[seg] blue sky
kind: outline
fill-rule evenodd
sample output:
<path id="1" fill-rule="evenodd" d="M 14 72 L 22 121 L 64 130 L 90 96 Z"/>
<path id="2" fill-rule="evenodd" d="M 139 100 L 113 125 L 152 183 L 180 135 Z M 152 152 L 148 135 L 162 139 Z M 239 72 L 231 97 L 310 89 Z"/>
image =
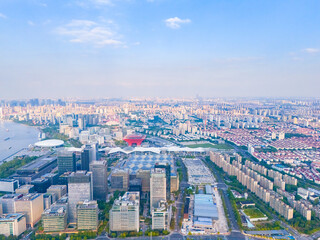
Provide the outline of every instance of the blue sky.
<path id="1" fill-rule="evenodd" d="M 265 0 L 126 0 L 0 0 L 0 98 L 61 97 L 77 97 L 82 98 L 138 96 L 183 97 L 193 97 L 197 94 L 208 97 L 240 96 L 245 97 L 258 96 L 285 97 L 317 97 L 320 89 L 320 1 L 310 0 L 306 1 L 286 0 L 281 1 Z"/>

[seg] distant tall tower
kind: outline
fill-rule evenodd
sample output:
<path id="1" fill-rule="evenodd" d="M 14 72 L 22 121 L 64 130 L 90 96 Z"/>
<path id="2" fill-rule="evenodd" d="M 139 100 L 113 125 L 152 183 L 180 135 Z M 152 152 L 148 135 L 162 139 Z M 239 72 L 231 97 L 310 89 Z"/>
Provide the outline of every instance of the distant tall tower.
<path id="1" fill-rule="evenodd" d="M 92 172 L 93 186 L 93 199 L 96 200 L 101 200 L 106 201 L 107 191 L 108 178 L 107 171 L 107 162 L 105 161 L 93 161 L 90 165 L 90 171 Z"/>
<path id="2" fill-rule="evenodd" d="M 150 209 L 158 207 L 158 203 L 161 201 L 166 201 L 166 173 L 164 169 L 162 168 L 155 168 L 151 170 L 150 187 Z"/>
<path id="3" fill-rule="evenodd" d="M 75 223 L 76 221 L 76 209 L 78 202 L 88 200 L 92 200 L 93 197 L 92 174 L 91 172 L 83 171 L 76 171 L 78 172 L 73 172 L 68 178 L 68 192 L 69 212 L 69 222 L 71 223 Z"/>
<path id="4" fill-rule="evenodd" d="M 69 171 L 72 172 L 76 171 L 76 157 L 74 153 L 70 151 L 64 150 L 62 150 L 58 152 L 57 162 L 58 160 L 58 171 L 59 175 Z"/>
<path id="5" fill-rule="evenodd" d="M 90 145 L 86 145 L 82 151 L 81 154 L 81 170 L 84 170 L 89 171 L 89 166 L 90 162 L 94 161 L 92 159 L 92 152 L 93 150 L 91 146 Z"/>

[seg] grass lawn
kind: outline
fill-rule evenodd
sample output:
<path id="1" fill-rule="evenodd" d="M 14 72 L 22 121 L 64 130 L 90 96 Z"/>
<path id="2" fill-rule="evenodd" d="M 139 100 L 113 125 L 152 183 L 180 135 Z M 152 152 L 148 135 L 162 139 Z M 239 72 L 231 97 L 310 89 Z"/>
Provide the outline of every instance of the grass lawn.
<path id="1" fill-rule="evenodd" d="M 204 143 L 200 143 L 198 144 L 194 144 L 186 145 L 186 147 L 195 148 L 200 148 L 198 147 L 207 148 L 223 149 L 233 149 L 232 147 L 226 144 L 218 144 Z"/>
<path id="2" fill-rule="evenodd" d="M 201 143 L 197 144 L 186 145 L 186 147 L 195 148 L 200 148 L 198 147 L 207 148 L 213 148 L 216 146 L 210 143 L 205 143 L 199 144 Z"/>
<path id="3" fill-rule="evenodd" d="M 227 144 L 217 144 L 213 146 L 213 148 L 220 149 L 224 149 L 228 150 L 229 149 L 233 149 L 233 147 Z"/>
<path id="4" fill-rule="evenodd" d="M 243 210 L 245 214 L 251 218 L 251 219 L 254 218 L 261 218 L 265 217 L 265 213 L 264 215 L 259 209 L 255 208 L 247 208 L 249 209 L 245 209 Z"/>

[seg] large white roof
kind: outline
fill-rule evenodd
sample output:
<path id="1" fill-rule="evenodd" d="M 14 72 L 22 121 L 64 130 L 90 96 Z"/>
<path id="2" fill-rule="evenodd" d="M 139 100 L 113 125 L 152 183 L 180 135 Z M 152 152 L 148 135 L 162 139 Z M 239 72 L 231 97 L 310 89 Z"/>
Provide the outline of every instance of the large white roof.
<path id="1" fill-rule="evenodd" d="M 35 146 L 40 147 L 58 147 L 63 145 L 64 143 L 64 141 L 57 139 L 51 139 L 47 140 L 41 141 L 35 143 Z"/>
<path id="2" fill-rule="evenodd" d="M 133 148 L 123 149 L 119 147 L 112 148 L 108 148 L 108 147 L 101 150 L 100 151 L 105 150 L 103 151 L 108 151 L 108 154 L 116 153 L 121 152 L 127 154 L 129 154 L 135 152 L 152 152 L 158 154 L 160 154 L 161 151 L 174 152 L 204 152 L 208 150 L 209 149 L 202 148 L 198 147 L 200 148 L 179 147 L 173 146 L 171 147 L 160 147 L 162 148 L 154 147 L 146 147 L 148 148 L 142 147 L 137 147 Z"/>

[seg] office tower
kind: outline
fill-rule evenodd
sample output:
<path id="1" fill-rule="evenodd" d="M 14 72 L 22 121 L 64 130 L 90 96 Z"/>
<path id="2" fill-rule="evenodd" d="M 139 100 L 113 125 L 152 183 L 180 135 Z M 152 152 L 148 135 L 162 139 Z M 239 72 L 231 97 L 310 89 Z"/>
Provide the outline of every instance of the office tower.
<path id="1" fill-rule="evenodd" d="M 171 206 L 168 206 L 166 202 L 167 201 L 160 201 L 157 208 L 152 208 L 151 212 L 152 220 L 152 229 L 164 230 L 169 229 L 171 218 L 172 213 L 171 208 Z"/>
<path id="2" fill-rule="evenodd" d="M 54 185 L 50 186 L 47 190 L 47 194 L 48 193 L 52 194 L 53 202 L 55 202 L 63 196 L 67 194 L 67 186 L 65 185 Z"/>
<path id="3" fill-rule="evenodd" d="M 58 171 L 59 175 L 61 175 L 66 172 L 72 172 L 76 171 L 76 158 L 75 153 L 66 150 L 62 150 L 58 152 Z"/>
<path id="4" fill-rule="evenodd" d="M 32 193 L 36 190 L 34 190 L 34 186 L 32 185 L 26 184 L 28 185 L 24 185 L 20 186 L 17 190 L 16 188 L 16 194 L 27 194 Z"/>
<path id="5" fill-rule="evenodd" d="M 0 179 L 0 192 L 14 193 L 17 188 L 19 188 L 19 181 L 14 179 Z"/>
<path id="6" fill-rule="evenodd" d="M 111 177 L 111 188 L 114 192 L 116 190 L 123 191 L 128 191 L 129 183 L 129 170 L 116 169 L 112 172 Z"/>
<path id="7" fill-rule="evenodd" d="M 11 214 L 7 214 L 0 216 L 0 235 L 5 235 L 3 236 L 9 237 L 10 235 L 17 236 L 21 235 L 25 230 L 26 232 L 26 218 L 23 214 L 17 213 L 13 213 Z"/>
<path id="8" fill-rule="evenodd" d="M 56 203 L 58 204 L 53 204 L 49 209 L 45 210 L 42 214 L 42 224 L 45 232 L 57 232 L 65 230 L 65 229 L 67 225 L 67 217 L 68 219 L 67 208 L 68 204 L 67 203 L 63 204 L 60 204 Z"/>
<path id="9" fill-rule="evenodd" d="M 81 170 L 84 170 L 89 171 L 89 165 L 93 160 L 92 151 L 93 153 L 93 148 L 89 145 L 84 145 L 86 146 L 82 149 L 81 156 Z"/>
<path id="10" fill-rule="evenodd" d="M 165 170 L 166 176 L 166 197 L 169 198 L 170 196 L 170 195 L 171 189 L 170 191 L 171 183 L 170 184 L 171 176 L 171 169 L 170 164 L 166 164 L 166 165 L 158 163 L 156 163 L 154 167 L 157 168 L 161 168 Z M 168 198 L 167 200 L 169 200 Z"/>
<path id="11" fill-rule="evenodd" d="M 164 169 L 160 168 L 155 168 L 151 170 L 150 187 L 150 209 L 151 211 L 152 207 L 156 208 L 157 207 L 159 202 L 162 201 L 166 201 L 166 173 Z"/>
<path id="12" fill-rule="evenodd" d="M 93 199 L 96 200 L 101 200 L 106 201 L 107 193 L 108 178 L 107 171 L 107 162 L 105 161 L 93 161 L 90 165 L 90 171 L 92 172 L 93 188 Z"/>
<path id="13" fill-rule="evenodd" d="M 123 196 L 118 199 L 115 200 L 113 205 L 109 213 L 110 220 L 109 222 L 111 231 L 134 231 L 138 232 L 139 230 L 139 214 L 140 196 L 139 192 L 126 192 Z"/>
<path id="14" fill-rule="evenodd" d="M 140 169 L 137 171 L 136 177 L 137 179 L 141 179 L 142 189 L 143 192 L 149 192 L 150 190 L 150 170 L 146 170 Z"/>
<path id="15" fill-rule="evenodd" d="M 86 200 L 77 204 L 77 226 L 78 230 L 96 230 L 98 227 L 98 222 L 99 224 L 98 217 L 98 211 L 99 213 L 98 205 L 96 201 L 90 201 Z"/>
<path id="16" fill-rule="evenodd" d="M 91 172 L 83 171 L 76 171 L 78 172 L 74 172 L 69 176 L 68 181 L 68 186 L 69 210 L 68 208 L 69 222 L 72 223 L 76 223 L 76 207 L 78 203 L 78 202 L 86 200 L 92 200 L 93 194 L 92 178 L 92 174 Z"/>
<path id="17" fill-rule="evenodd" d="M 4 214 L 16 213 L 15 212 L 15 200 L 23 196 L 20 194 L 6 194 L 0 198 L 0 202 L 2 205 L 2 210 Z"/>
<path id="18" fill-rule="evenodd" d="M 25 214 L 26 218 L 26 223 L 28 227 L 30 227 L 29 226 L 33 228 L 36 223 L 41 219 L 41 215 L 44 209 L 43 204 L 43 195 L 41 194 L 35 193 L 31 193 L 15 200 L 15 210 L 17 213 L 21 213 Z"/>

